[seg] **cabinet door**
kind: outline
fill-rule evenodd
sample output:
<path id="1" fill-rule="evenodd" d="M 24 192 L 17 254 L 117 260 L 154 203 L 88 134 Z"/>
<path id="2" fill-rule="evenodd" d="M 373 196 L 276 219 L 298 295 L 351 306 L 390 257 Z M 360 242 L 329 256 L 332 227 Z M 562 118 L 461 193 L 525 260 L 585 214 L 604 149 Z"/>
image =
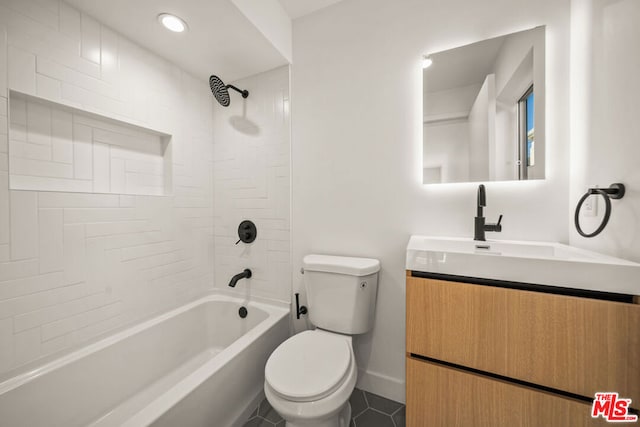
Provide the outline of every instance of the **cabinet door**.
<path id="1" fill-rule="evenodd" d="M 591 419 L 591 405 L 575 400 L 500 381 L 431 363 L 407 357 L 407 396 L 406 417 L 407 427 L 575 427 L 598 426 L 607 425 L 603 418 Z"/>
<path id="2" fill-rule="evenodd" d="M 407 352 L 590 397 L 596 392 L 611 391 L 633 400 L 632 406 L 636 408 L 640 406 L 640 305 L 630 304 L 436 280 L 407 277 Z"/>

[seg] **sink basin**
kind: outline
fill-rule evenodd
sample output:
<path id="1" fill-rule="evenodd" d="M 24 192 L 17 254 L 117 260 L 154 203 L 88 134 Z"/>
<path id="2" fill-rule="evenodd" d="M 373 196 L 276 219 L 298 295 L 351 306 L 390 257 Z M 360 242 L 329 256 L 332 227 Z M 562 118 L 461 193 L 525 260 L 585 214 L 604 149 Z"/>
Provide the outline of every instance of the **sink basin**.
<path id="1" fill-rule="evenodd" d="M 518 282 L 606 292 L 640 295 L 640 264 L 553 242 L 490 240 L 482 242 L 467 238 L 412 236 L 407 247 L 406 269 L 410 270 L 430 273 Z"/>

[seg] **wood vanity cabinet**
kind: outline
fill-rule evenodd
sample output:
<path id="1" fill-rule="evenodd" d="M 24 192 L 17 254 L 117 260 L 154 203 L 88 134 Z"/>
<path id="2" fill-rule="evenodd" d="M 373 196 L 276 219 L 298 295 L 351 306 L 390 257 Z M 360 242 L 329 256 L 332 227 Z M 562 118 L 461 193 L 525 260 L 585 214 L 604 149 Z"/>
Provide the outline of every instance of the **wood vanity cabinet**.
<path id="1" fill-rule="evenodd" d="M 629 303 L 503 287 L 415 277 L 407 271 L 407 426 L 485 426 L 489 427 L 540 426 L 586 426 L 607 424 L 603 418 L 591 419 L 591 400 L 596 392 L 618 392 L 621 398 L 631 398 L 634 409 L 640 407 L 640 305 Z"/>

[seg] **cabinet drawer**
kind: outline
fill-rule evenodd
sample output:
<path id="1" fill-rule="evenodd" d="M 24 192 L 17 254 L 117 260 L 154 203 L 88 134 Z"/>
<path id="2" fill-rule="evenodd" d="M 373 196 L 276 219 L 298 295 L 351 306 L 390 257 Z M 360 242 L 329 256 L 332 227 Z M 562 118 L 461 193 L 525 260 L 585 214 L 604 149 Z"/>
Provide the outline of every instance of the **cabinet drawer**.
<path id="1" fill-rule="evenodd" d="M 406 413 L 407 427 L 541 427 L 568 427 L 599 426 L 608 425 L 603 418 L 591 419 L 591 404 L 466 372 L 407 357 L 407 400 Z"/>
<path id="2" fill-rule="evenodd" d="M 632 406 L 637 408 L 640 403 L 640 305 L 494 287 L 419 278 L 407 277 L 407 352 L 593 398 L 595 392 L 614 391 L 633 400 Z"/>

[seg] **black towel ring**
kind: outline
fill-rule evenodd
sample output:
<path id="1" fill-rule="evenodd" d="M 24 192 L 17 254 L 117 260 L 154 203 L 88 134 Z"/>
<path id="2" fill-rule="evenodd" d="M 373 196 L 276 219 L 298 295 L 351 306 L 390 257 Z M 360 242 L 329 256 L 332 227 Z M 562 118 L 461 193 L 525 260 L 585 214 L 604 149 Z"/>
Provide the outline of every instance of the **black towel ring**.
<path id="1" fill-rule="evenodd" d="M 591 238 L 596 236 L 602 232 L 608 223 L 611 213 L 611 199 L 621 199 L 625 193 L 625 186 L 621 183 L 615 183 L 610 185 L 610 187 L 605 189 L 599 188 L 590 188 L 580 199 L 575 210 L 574 221 L 577 232 L 582 236 L 586 238 Z M 600 195 L 604 198 L 606 207 L 604 217 L 599 227 L 594 232 L 587 234 L 582 229 L 579 222 L 579 216 L 582 206 L 586 200 L 586 199 L 592 195 Z"/>

